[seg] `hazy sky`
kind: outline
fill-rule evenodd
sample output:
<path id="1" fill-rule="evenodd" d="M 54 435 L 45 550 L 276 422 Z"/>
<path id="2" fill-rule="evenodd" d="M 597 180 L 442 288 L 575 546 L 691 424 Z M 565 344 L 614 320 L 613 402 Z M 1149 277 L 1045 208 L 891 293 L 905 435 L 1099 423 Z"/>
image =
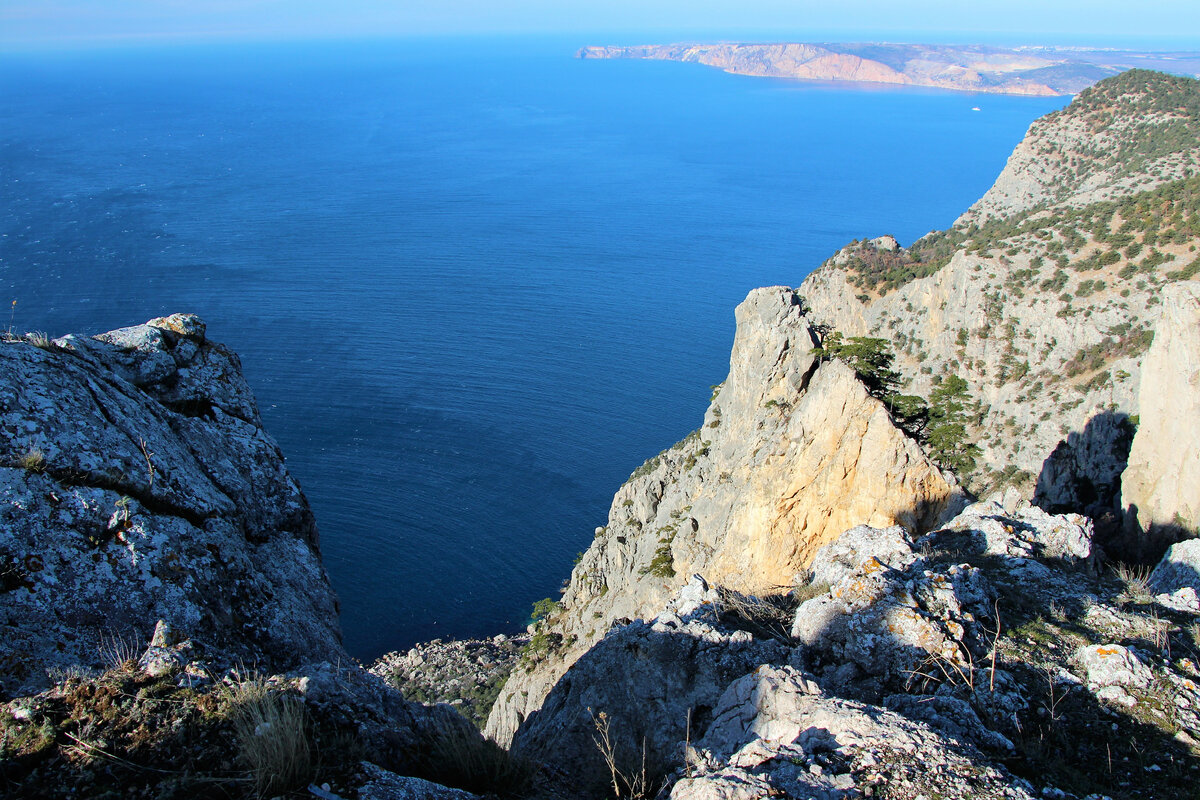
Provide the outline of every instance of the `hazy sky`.
<path id="1" fill-rule="evenodd" d="M 621 40 L 641 34 L 659 39 L 692 34 L 716 38 L 804 39 L 813 37 L 982 40 L 999 36 L 1014 41 L 1109 41 L 1127 37 L 1183 36 L 1200 43 L 1200 0 L 912 0 L 598 0 L 0 0 L 0 45 L 10 48 L 40 44 L 68 44 L 92 41 L 132 41 L 171 38 L 245 37 L 264 38 L 325 36 L 514 33 L 570 33 L 598 40 L 604 33 Z"/>

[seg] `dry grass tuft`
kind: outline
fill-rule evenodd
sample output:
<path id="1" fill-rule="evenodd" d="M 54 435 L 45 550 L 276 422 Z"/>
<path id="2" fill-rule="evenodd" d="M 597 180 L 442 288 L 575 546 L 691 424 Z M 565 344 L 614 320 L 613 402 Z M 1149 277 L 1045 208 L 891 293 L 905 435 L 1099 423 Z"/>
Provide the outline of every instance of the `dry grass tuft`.
<path id="1" fill-rule="evenodd" d="M 1118 563 L 1115 567 L 1116 576 L 1124 583 L 1124 588 L 1119 599 L 1121 601 L 1136 604 L 1145 604 L 1153 602 L 1153 597 L 1149 587 L 1150 568 Z"/>
<path id="2" fill-rule="evenodd" d="M 18 459 L 18 465 L 22 468 L 29 472 L 36 473 L 41 473 L 45 471 L 46 465 L 46 460 L 42 451 L 38 447 L 30 446 Z"/>
<path id="3" fill-rule="evenodd" d="M 721 587 L 718 587 L 721 618 L 723 622 L 748 631 L 757 636 L 772 638 L 786 643 L 790 641 L 790 633 L 793 620 L 798 603 L 795 597 L 782 594 L 759 596 L 747 595 Z"/>
<path id="4" fill-rule="evenodd" d="M 307 737 L 308 719 L 303 702 L 297 697 L 270 689 L 265 680 L 255 676 L 249 676 L 233 686 L 227 696 L 232 708 L 232 721 L 239 746 L 241 759 L 248 770 L 259 797 L 271 797 L 291 791 L 307 783 L 313 774 L 313 752 Z"/>
<path id="5" fill-rule="evenodd" d="M 25 334 L 24 340 L 34 346 L 44 350 L 52 350 L 55 346 L 53 341 L 45 332 L 30 332 Z"/>

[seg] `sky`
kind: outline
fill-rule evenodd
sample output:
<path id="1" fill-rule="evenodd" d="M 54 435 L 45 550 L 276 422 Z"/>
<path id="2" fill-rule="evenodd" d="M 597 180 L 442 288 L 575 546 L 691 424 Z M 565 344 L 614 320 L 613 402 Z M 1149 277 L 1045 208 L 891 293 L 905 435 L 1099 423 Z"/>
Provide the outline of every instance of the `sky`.
<path id="1" fill-rule="evenodd" d="M 587 37 L 590 43 L 631 43 L 685 38 L 779 40 L 999 41 L 1005 43 L 1117 44 L 1160 37 L 1176 37 L 1163 45 L 1200 46 L 1200 2 L 1193 0 L 901 0 L 799 0 L 0 0 L 0 48 L 69 47 L 81 44 L 236 38 L 264 39 L 505 34 L 567 34 Z"/>

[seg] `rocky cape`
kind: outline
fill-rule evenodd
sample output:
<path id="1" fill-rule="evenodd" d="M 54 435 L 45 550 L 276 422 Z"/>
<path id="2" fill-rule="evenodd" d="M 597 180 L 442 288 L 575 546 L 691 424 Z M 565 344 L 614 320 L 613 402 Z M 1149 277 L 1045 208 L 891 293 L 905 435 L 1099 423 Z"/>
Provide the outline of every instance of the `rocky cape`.
<path id="1" fill-rule="evenodd" d="M 578 58 L 595 59 L 629 58 L 691 62 L 712 66 L 734 74 L 800 80 L 884 84 L 987 93 L 1045 96 L 1071 95 L 1102 79 L 1134 67 L 1155 69 L 1192 76 L 1200 75 L 1200 54 L 1104 50 L 1064 47 L 1000 47 L 871 43 L 682 43 L 663 45 L 621 46 L 589 46 L 578 50 Z"/>

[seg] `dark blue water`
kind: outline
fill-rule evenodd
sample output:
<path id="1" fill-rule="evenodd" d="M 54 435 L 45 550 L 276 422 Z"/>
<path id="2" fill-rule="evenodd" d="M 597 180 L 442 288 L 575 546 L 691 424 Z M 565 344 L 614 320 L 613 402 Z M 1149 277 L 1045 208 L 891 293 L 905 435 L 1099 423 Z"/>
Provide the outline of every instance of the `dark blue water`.
<path id="1" fill-rule="evenodd" d="M 17 299 L 17 329 L 96 332 L 184 309 L 204 316 L 211 336 L 237 349 L 268 424 L 316 510 L 327 568 L 342 599 L 346 645 L 362 659 L 433 636 L 483 635 L 521 627 L 534 600 L 555 593 L 605 515 L 611 494 L 639 463 L 698 426 L 712 385 L 725 377 L 735 304 L 755 285 L 795 284 L 850 238 L 892 233 L 905 242 L 948 223 L 987 188 L 1030 122 L 1064 101 L 792 84 L 733 76 L 687 64 L 573 60 L 576 42 L 459 40 L 331 45 L 258 45 L 4 58 L 0 63 L 0 308 Z"/>

